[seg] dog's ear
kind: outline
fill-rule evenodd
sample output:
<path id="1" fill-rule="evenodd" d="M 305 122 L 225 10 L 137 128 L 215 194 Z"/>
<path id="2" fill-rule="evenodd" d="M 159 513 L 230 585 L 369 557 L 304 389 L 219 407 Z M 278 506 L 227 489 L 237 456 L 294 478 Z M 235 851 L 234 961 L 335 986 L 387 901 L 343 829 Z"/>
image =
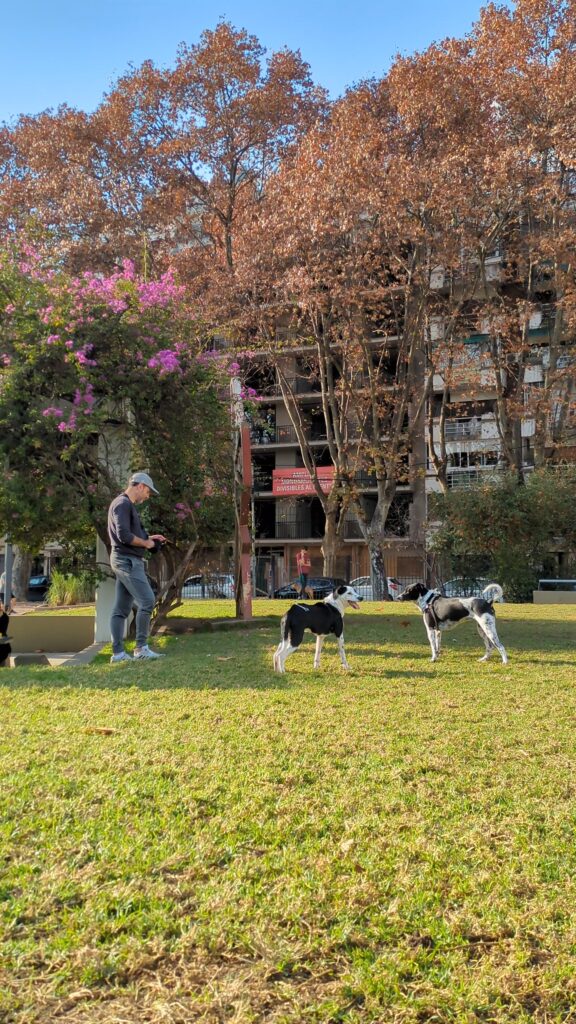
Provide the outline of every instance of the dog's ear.
<path id="1" fill-rule="evenodd" d="M 336 591 L 336 593 L 340 594 L 344 594 L 347 592 L 348 588 L 347 586 L 339 586 Z"/>

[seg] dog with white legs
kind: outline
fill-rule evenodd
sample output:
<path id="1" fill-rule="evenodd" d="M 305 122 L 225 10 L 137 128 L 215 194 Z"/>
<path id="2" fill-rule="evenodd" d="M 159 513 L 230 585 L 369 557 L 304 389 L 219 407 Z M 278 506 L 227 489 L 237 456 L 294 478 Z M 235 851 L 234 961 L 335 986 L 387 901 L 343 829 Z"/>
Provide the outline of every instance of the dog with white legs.
<path id="1" fill-rule="evenodd" d="M 322 649 L 326 637 L 332 634 L 337 638 L 340 657 L 342 665 L 345 669 L 349 668 L 345 652 L 343 630 L 343 617 L 347 607 L 358 608 L 362 598 L 351 586 L 339 586 L 321 602 L 311 605 L 293 604 L 281 620 L 281 641 L 273 656 L 274 671 L 285 674 L 285 664 L 288 657 L 296 651 L 302 642 L 307 629 L 317 636 L 314 661 L 314 668 L 319 669 Z"/>
<path id="2" fill-rule="evenodd" d="M 504 664 L 508 663 L 508 657 L 505 649 L 498 637 L 493 603 L 503 599 L 503 591 L 499 584 L 494 583 L 485 588 L 481 597 L 455 598 L 444 598 L 439 591 L 429 589 L 422 583 L 417 583 L 408 587 L 396 599 L 402 601 L 416 600 L 422 612 L 432 654 L 431 662 L 437 661 L 440 654 L 442 632 L 454 627 L 464 620 L 471 618 L 476 622 L 479 635 L 485 644 L 485 655 L 478 660 L 487 661 L 495 650 L 499 652 Z"/>

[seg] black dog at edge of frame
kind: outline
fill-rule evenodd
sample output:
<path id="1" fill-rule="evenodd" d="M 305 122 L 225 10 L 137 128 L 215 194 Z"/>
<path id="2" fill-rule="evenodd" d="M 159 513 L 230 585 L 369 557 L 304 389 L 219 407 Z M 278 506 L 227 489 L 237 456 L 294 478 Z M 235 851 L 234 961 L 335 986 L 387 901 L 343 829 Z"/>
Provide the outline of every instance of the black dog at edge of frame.
<path id="1" fill-rule="evenodd" d="M 4 666 L 7 662 L 12 651 L 7 632 L 9 625 L 9 616 L 4 610 L 0 614 L 0 667 Z"/>

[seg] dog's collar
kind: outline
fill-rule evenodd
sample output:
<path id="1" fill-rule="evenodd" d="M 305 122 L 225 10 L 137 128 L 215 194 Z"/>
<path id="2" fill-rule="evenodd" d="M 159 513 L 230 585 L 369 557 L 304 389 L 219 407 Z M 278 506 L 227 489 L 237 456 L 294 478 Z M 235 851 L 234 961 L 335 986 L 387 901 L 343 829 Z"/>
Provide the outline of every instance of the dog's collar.
<path id="1" fill-rule="evenodd" d="M 427 591 L 427 593 L 417 599 L 417 603 L 421 611 L 424 612 L 435 597 L 440 596 L 440 592 L 436 589 L 432 589 Z"/>

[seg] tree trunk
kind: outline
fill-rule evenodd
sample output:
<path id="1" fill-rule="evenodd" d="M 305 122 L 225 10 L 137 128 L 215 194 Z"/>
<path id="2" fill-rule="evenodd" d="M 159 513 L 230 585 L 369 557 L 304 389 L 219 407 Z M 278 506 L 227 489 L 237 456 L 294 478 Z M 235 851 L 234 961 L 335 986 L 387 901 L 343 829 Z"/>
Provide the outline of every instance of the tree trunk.
<path id="1" fill-rule="evenodd" d="M 28 597 L 28 588 L 31 571 L 33 556 L 19 547 L 14 546 L 14 557 L 12 573 L 12 588 L 17 601 L 26 601 Z"/>
<path id="2" fill-rule="evenodd" d="M 391 505 L 396 492 L 396 481 L 389 478 L 379 484 L 378 502 L 372 520 L 367 528 L 366 535 L 370 559 L 373 596 L 375 600 L 390 600 L 388 586 L 384 550 L 385 526 Z"/>
<path id="3" fill-rule="evenodd" d="M 183 583 L 189 571 L 190 563 L 197 544 L 195 539 L 185 551 L 172 547 L 163 550 L 154 555 L 149 564 L 149 574 L 157 588 L 156 593 L 156 603 L 150 630 L 151 635 L 155 635 L 166 620 L 169 612 L 182 604 L 180 595 Z"/>
<path id="4" fill-rule="evenodd" d="M 336 573 L 337 543 L 338 538 L 337 531 L 338 507 L 326 510 L 326 517 L 324 534 L 321 549 L 323 557 L 323 575 L 327 577 L 334 577 Z"/>
<path id="5" fill-rule="evenodd" d="M 371 577 L 374 600 L 389 600 L 390 596 L 388 586 L 385 560 L 383 551 L 381 546 L 376 538 L 371 538 L 368 543 L 371 569 Z"/>

